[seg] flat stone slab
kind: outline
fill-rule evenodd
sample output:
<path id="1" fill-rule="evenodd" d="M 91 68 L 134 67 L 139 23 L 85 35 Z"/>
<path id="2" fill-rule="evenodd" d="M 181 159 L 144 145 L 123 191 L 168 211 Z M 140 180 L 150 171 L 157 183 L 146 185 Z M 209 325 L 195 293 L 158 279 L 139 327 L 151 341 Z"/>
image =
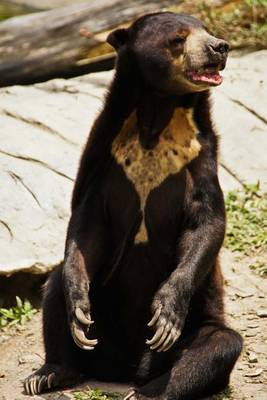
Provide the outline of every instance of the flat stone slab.
<path id="1" fill-rule="evenodd" d="M 102 104 L 101 100 L 113 73 L 109 72 L 103 74 L 91 75 L 80 80 L 56 80 L 43 84 L 26 87 L 17 86 L 1 89 L 0 122 L 0 180 L 1 184 L 0 207 L 0 274 L 8 275 L 18 271 L 30 271 L 34 273 L 44 273 L 62 261 L 67 223 L 69 218 L 71 193 L 83 145 L 86 140 L 90 128 Z"/>
<path id="2" fill-rule="evenodd" d="M 30 86 L 16 86 L 0 89 L 0 181 L 1 185 L 0 204 L 0 274 L 7 276 L 19 271 L 38 273 L 45 273 L 62 262 L 66 230 L 70 212 L 70 204 L 71 194 L 81 152 L 91 126 L 101 107 L 104 94 L 113 74 L 113 70 L 89 75 L 69 80 L 58 79 Z M 263 90 L 264 82 L 266 88 L 267 51 L 262 51 L 235 58 L 230 57 L 227 69 L 224 73 L 225 83 L 213 93 L 213 111 L 215 123 L 221 137 L 220 180 L 225 191 L 239 187 L 243 182 L 253 183 L 260 179 L 263 189 L 267 187 L 266 159 L 267 139 L 267 131 L 266 127 L 267 113 L 266 109 L 267 93 Z"/>
<path id="3" fill-rule="evenodd" d="M 267 79 L 266 71 L 267 65 L 267 51 L 263 50 L 240 57 L 230 57 L 226 69 L 223 73 L 225 78 L 223 84 L 214 91 L 214 104 L 213 111 L 214 117 L 221 139 L 220 164 L 237 180 L 241 183 L 254 183 L 259 180 L 263 189 L 267 189 L 267 165 L 266 161 L 267 141 L 267 107 L 266 109 L 267 95 L 266 89 Z"/>

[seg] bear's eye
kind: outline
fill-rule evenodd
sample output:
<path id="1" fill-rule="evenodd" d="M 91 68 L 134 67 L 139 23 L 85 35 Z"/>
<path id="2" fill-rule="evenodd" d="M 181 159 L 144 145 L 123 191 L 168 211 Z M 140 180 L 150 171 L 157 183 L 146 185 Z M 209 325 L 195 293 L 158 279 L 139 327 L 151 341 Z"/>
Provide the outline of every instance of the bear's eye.
<path id="1" fill-rule="evenodd" d="M 171 45 L 175 46 L 183 44 L 185 42 L 185 38 L 180 36 L 177 36 L 173 38 L 170 41 Z"/>

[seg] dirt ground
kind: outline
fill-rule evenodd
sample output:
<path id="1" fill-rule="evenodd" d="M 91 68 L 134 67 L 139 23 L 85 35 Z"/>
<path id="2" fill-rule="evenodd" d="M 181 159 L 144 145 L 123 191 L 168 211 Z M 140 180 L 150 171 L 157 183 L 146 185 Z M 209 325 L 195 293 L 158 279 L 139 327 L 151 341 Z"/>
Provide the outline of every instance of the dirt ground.
<path id="1" fill-rule="evenodd" d="M 221 257 L 225 280 L 226 295 L 225 300 L 229 324 L 239 331 L 244 339 L 244 350 L 233 372 L 231 382 L 231 399 L 238 400 L 248 399 L 267 400 L 267 305 L 266 301 L 267 291 L 267 281 L 251 272 L 249 268 L 249 259 L 237 261 L 233 254 L 223 249 Z M 25 400 L 30 398 L 23 394 L 22 380 L 26 377 L 42 363 L 44 357 L 41 333 L 41 313 L 39 312 L 32 321 L 18 330 L 0 335 L 0 400 Z M 89 382 L 74 388 L 34 397 L 35 399 L 62 400 L 73 399 L 72 392 L 85 387 L 100 387 L 107 390 L 124 391 L 127 387 Z"/>

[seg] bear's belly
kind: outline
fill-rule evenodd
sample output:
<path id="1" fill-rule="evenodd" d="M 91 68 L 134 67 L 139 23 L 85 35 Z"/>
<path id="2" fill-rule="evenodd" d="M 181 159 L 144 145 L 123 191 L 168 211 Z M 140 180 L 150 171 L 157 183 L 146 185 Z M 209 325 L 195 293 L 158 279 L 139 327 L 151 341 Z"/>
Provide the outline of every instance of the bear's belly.
<path id="1" fill-rule="evenodd" d="M 134 112 L 125 123 L 121 131 L 112 144 L 112 153 L 116 161 L 122 168 L 126 177 L 132 184 L 137 195 L 138 195 L 142 217 L 134 240 L 135 244 L 149 242 L 149 237 L 146 220 L 147 206 L 149 198 L 153 196 L 153 191 L 161 187 L 169 177 L 177 175 L 188 163 L 198 156 L 201 147 L 197 137 L 197 128 L 193 121 L 191 109 L 177 108 L 168 126 L 161 132 L 158 143 L 153 149 L 149 150 L 143 148 L 139 140 L 139 135 L 137 125 L 136 115 Z M 162 213 L 164 208 L 164 200 L 158 203 L 158 213 Z M 166 189 L 165 196 L 166 204 L 169 200 L 168 196 L 172 191 Z"/>

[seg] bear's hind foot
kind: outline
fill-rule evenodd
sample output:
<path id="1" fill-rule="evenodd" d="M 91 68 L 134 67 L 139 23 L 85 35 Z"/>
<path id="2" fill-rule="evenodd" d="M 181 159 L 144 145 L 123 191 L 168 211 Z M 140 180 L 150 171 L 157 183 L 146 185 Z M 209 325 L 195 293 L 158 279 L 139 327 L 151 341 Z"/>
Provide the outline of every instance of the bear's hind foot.
<path id="1" fill-rule="evenodd" d="M 39 394 L 45 391 L 56 388 L 74 384 L 81 380 L 82 377 L 81 374 L 67 366 L 52 364 L 46 364 L 38 370 L 27 378 L 25 379 L 24 384 L 24 389 L 26 394 L 30 395 L 34 395 Z"/>

